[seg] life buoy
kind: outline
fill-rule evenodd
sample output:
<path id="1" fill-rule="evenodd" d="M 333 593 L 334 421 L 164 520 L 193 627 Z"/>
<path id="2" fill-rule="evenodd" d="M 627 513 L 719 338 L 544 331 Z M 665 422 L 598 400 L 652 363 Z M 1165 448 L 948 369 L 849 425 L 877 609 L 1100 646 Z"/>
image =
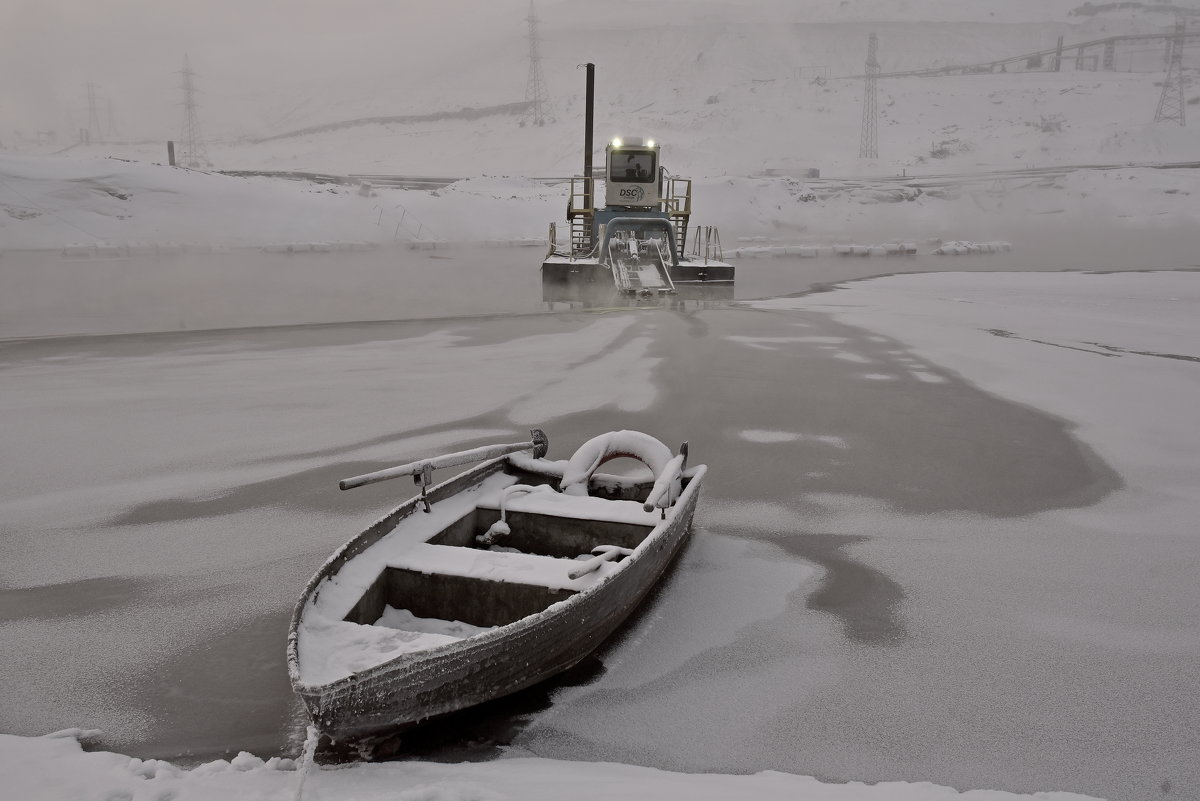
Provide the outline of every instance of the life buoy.
<path id="1" fill-rule="evenodd" d="M 633 458 L 648 466 L 656 478 L 673 457 L 669 448 L 654 437 L 638 431 L 623 430 L 603 434 L 588 440 L 570 458 L 564 470 L 560 486 L 563 493 L 571 495 L 587 495 L 588 481 L 600 465 L 617 458 Z"/>

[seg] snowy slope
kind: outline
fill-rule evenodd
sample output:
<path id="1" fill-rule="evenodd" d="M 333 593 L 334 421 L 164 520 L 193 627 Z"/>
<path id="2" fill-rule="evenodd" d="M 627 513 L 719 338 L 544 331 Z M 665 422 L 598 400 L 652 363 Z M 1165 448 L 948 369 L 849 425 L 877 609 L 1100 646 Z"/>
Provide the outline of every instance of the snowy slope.
<path id="1" fill-rule="evenodd" d="M 387 245 L 426 241 L 457 243 L 545 239 L 549 221 L 563 222 L 568 188 L 520 178 L 469 177 L 436 191 L 373 188 L 365 194 L 359 187 L 263 178 L 241 178 L 112 159 L 0 156 L 0 250 L 116 247 L 131 250 L 170 243 L 188 246 L 249 247 L 326 244 Z M 719 225 L 728 248 L 740 237 L 767 235 L 827 245 L 838 239 L 876 243 L 889 239 L 1015 239 L 1022 230 L 1039 229 L 1048 233 L 1089 226 L 1179 228 L 1200 224 L 1200 204 L 1195 203 L 1200 170 L 1119 169 L 987 180 L 963 186 L 916 190 L 886 183 L 799 180 L 786 177 L 717 177 L 696 181 L 695 222 Z"/>
<path id="2" fill-rule="evenodd" d="M 865 27 L 841 24 L 776 28 L 752 25 L 653 29 L 635 38 L 618 31 L 601 31 L 586 37 L 597 66 L 597 142 L 615 135 L 648 135 L 665 143 L 664 161 L 673 171 L 701 175 L 745 174 L 788 165 L 820 168 L 826 174 L 932 169 L 1144 159 L 1184 160 L 1200 157 L 1200 131 L 1195 128 L 1150 130 L 1160 93 L 1161 72 L 1075 72 L 885 79 L 880 83 L 879 161 L 864 163 L 857 158 L 862 109 L 862 82 L 853 78 L 814 84 L 817 74 L 850 75 L 861 71 L 866 45 Z M 463 176 L 485 174 L 538 176 L 572 174 L 581 170 L 583 73 L 573 67 L 581 54 L 572 49 L 576 34 L 547 40 L 545 63 L 552 102 L 551 123 L 543 128 L 521 127 L 521 118 L 507 113 L 474 120 L 449 119 L 415 123 L 373 124 L 262 141 L 226 138 L 209 143 L 209 156 L 218 168 Z M 1009 56 L 1054 45 L 1054 37 L 1038 26 L 891 23 L 877 26 L 883 69 L 899 69 Z M 391 104 L 357 94 L 352 84 L 333 104 L 309 103 L 284 126 L 251 132 L 254 137 L 378 114 L 419 114 L 519 101 L 523 96 L 520 76 L 509 73 L 499 85 L 495 73 L 469 83 L 474 95 L 421 97 L 423 83 Z M 155 143 L 77 147 L 72 153 L 164 159 L 166 133 Z M 1159 45 L 1148 55 L 1118 50 L 1118 68 L 1134 58 L 1162 61 Z"/>
<path id="3" fill-rule="evenodd" d="M 261 178 L 237 178 L 140 162 L 62 157 L 0 157 L 0 250 L 60 248 L 68 245 L 138 247 L 145 244 L 234 247 L 283 245 L 301 243 L 404 243 L 419 239 L 479 240 L 544 235 L 547 221 L 560 215 L 561 192 L 524 179 L 497 181 L 482 178 L 462 181 L 437 193 L 401 191 L 365 194 L 355 187 Z"/>

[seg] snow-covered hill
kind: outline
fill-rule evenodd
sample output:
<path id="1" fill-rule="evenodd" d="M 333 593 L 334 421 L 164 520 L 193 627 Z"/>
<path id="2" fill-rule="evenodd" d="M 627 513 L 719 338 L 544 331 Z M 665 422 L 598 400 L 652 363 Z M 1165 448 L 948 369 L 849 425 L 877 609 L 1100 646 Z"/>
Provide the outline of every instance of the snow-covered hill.
<path id="1" fill-rule="evenodd" d="M 457 243 L 543 239 L 550 221 L 563 222 L 567 188 L 514 177 L 469 177 L 436 191 L 321 184 L 265 178 L 237 178 L 146 163 L 106 159 L 0 156 L 0 250 L 77 248 L 115 254 L 170 245 L 217 247 L 386 245 L 425 241 Z M 1141 168 L 988 179 L 967 184 L 923 189 L 896 183 L 864 181 L 808 181 L 787 177 L 712 177 L 695 183 L 695 219 L 698 224 L 718 224 L 730 248 L 742 237 L 767 235 L 792 242 L 881 241 L 888 239 L 1014 239 L 1019 231 L 1068 232 L 1100 225 L 1110 229 L 1187 227 L 1200 224 L 1200 206 L 1195 199 L 1200 171 Z"/>

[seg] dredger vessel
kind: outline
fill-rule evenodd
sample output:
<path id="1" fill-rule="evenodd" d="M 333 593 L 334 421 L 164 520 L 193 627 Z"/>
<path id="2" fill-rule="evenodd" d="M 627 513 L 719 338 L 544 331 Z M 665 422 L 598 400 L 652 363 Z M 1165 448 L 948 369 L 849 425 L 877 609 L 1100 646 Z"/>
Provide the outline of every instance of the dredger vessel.
<path id="1" fill-rule="evenodd" d="M 672 175 L 660 164 L 661 146 L 657 141 L 637 138 L 616 138 L 606 145 L 603 178 L 603 206 L 597 207 L 596 178 L 592 170 L 594 95 L 594 65 L 587 64 L 586 112 L 583 175 L 572 178 L 567 213 L 570 240 L 559 244 L 556 222 L 550 224 L 549 249 L 541 267 L 544 283 L 611 283 L 620 295 L 659 295 L 676 293 L 678 284 L 733 284 L 735 267 L 723 259 L 719 234 L 715 226 L 691 226 L 693 179 Z"/>

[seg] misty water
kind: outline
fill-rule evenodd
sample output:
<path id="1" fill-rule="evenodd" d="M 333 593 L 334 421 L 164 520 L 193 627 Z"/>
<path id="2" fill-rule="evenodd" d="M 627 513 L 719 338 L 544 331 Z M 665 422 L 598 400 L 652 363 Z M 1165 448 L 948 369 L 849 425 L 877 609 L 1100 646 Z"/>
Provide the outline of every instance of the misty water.
<path id="1" fill-rule="evenodd" d="M 195 761 L 240 751 L 299 753 L 307 723 L 289 688 L 283 655 L 289 614 L 305 583 L 328 554 L 409 492 L 390 483 L 339 494 L 336 479 L 436 452 L 507 440 L 535 423 L 546 427 L 556 459 L 599 431 L 634 427 L 674 445 L 690 439 L 693 459 L 711 466 L 690 546 L 647 610 L 594 660 L 565 679 L 403 743 L 409 757 L 452 759 L 520 755 L 621 761 L 686 771 L 787 771 L 834 780 L 907 780 L 1024 791 L 1065 788 L 1103 796 L 1141 799 L 1167 781 L 1195 785 L 1187 743 L 1197 712 L 1192 675 L 1150 648 L 1099 651 L 1084 633 L 1071 648 L 1038 635 L 1036 621 L 1014 636 L 992 636 L 987 607 L 960 602 L 983 575 L 1003 586 L 994 602 L 1088 607 L 1088 585 L 1045 580 L 1080 570 L 1072 555 L 1095 545 L 1051 536 L 996 547 L 982 521 L 1092 503 L 1120 486 L 1120 478 L 1055 418 L 1000 400 L 928 364 L 941 381 L 864 382 L 854 361 L 823 358 L 829 341 L 904 375 L 905 347 L 814 314 L 780 315 L 733 306 L 725 295 L 629 309 L 565 297 L 541 286 L 536 249 L 456 249 L 441 251 L 384 250 L 358 254 L 191 254 L 156 260 L 73 261 L 54 254 L 5 254 L 0 343 L 4 453 L 0 528 L 0 671 L 9 686 L 0 729 L 30 735 L 70 726 L 101 727 L 103 746 L 124 753 Z M 1134 269 L 1192 267 L 1184 239 L 1170 240 L 1143 259 L 1152 241 L 1094 235 L 992 257 L 742 259 L 734 298 L 789 294 L 845 279 L 917 270 Z M 598 401 L 581 394 L 533 400 L 488 378 L 487 367 L 565 382 L 581 365 L 529 346 L 588 334 L 599 324 L 613 339 L 585 363 L 632 350 L 658 392 L 650 404 Z M 850 496 L 909 515 L 959 515 L 965 526 L 953 546 L 916 535 L 901 542 L 823 531 L 808 496 Z M 1117 571 L 1104 591 L 1137 597 L 1136 571 Z M 739 345 L 795 336 L 799 323 L 808 341 L 783 350 Z M 1137 542 L 1115 547 L 1123 565 L 1140 563 Z"/>
<path id="2" fill-rule="evenodd" d="M 215 253 L 186 252 L 168 256 L 143 255 L 120 258 L 71 258 L 56 252 L 9 252 L 0 254 L 0 338 L 146 332 L 534 313 L 609 304 L 612 297 L 542 287 L 538 266 L 543 252 L 539 247 L 493 248 L 461 246 L 416 251 L 401 247 L 338 253 L 269 253 L 249 248 Z M 1013 231 L 1013 253 L 966 256 L 933 256 L 933 244 L 921 243 L 921 255 L 899 257 L 739 258 L 736 287 L 706 287 L 681 293 L 690 300 L 715 301 L 769 297 L 806 291 L 818 285 L 896 272 L 979 270 L 1121 270 L 1171 269 L 1200 265 L 1191 231 L 1178 227 L 1140 230 L 1074 229 L 1045 225 Z"/>

